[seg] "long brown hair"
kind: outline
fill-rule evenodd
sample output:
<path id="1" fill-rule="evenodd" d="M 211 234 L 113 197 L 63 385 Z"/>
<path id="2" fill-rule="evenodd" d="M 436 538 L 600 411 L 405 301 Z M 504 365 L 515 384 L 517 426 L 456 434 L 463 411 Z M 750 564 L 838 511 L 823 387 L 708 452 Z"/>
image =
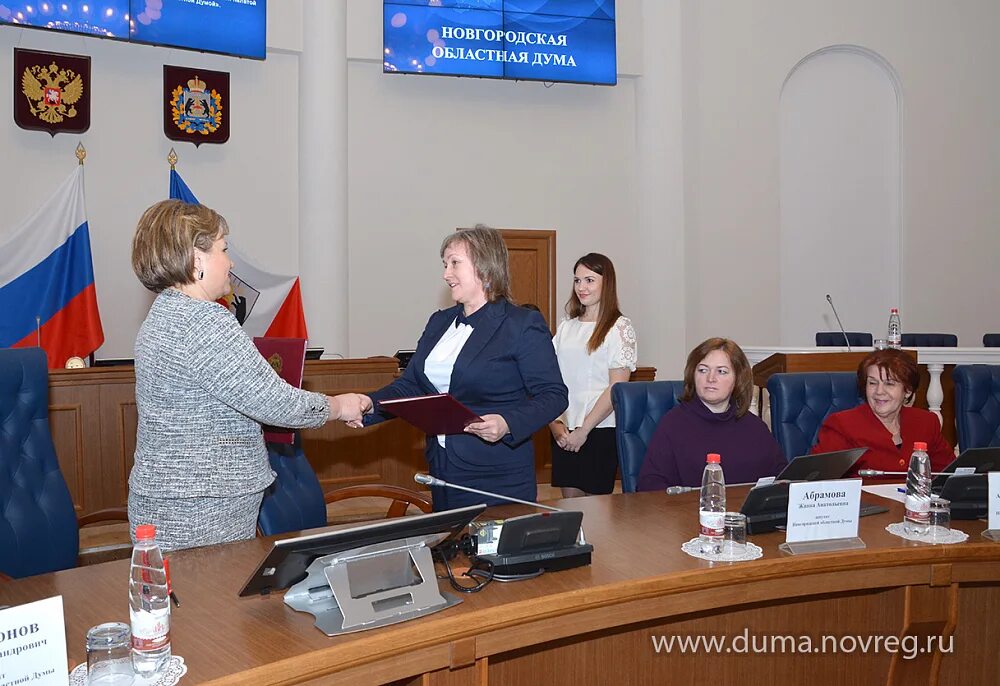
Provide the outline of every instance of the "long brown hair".
<path id="1" fill-rule="evenodd" d="M 588 253 L 576 261 L 573 268 L 573 276 L 580 265 L 602 276 L 602 290 L 599 308 L 599 315 L 592 335 L 588 341 L 587 348 L 588 353 L 592 353 L 598 349 L 611 329 L 622 314 L 620 310 L 617 294 L 615 270 L 613 264 L 609 258 L 602 254 L 596 253 Z M 574 288 L 565 308 L 567 315 L 571 318 L 578 318 L 584 314 L 585 308 L 579 299 Z"/>
<path id="2" fill-rule="evenodd" d="M 735 381 L 730 401 L 735 404 L 735 414 L 737 418 L 743 417 L 748 411 L 751 403 L 753 388 L 753 377 L 751 365 L 740 347 L 734 342 L 726 338 L 714 337 L 706 340 L 697 346 L 690 352 L 686 363 L 684 375 L 684 389 L 682 400 L 686 402 L 696 397 L 696 390 L 694 380 L 695 371 L 699 363 L 710 353 L 716 350 L 721 350 L 729 357 Z"/>

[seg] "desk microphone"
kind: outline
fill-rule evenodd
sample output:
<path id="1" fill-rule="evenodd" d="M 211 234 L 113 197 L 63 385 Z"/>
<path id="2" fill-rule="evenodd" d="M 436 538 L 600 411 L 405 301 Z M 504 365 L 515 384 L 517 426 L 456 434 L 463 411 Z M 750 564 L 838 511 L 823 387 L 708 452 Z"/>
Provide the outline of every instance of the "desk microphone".
<path id="1" fill-rule="evenodd" d="M 430 486 L 452 488 L 498 499 L 557 512 L 563 512 L 563 509 L 535 502 L 528 501 L 496 493 L 480 490 L 451 483 L 424 473 L 418 473 L 414 475 L 414 481 L 420 484 Z M 582 524 L 578 536 L 578 543 L 582 545 L 586 544 Z"/>
<path id="2" fill-rule="evenodd" d="M 909 474 L 905 471 L 887 471 L 871 469 L 858 469 L 858 475 L 862 477 L 887 476 L 888 475 L 897 475 L 904 476 Z M 951 475 L 953 472 L 931 472 L 931 476 L 947 475 Z"/>
<path id="3" fill-rule="evenodd" d="M 848 351 L 848 352 L 852 352 L 848 337 L 846 332 L 840 319 L 833 302 L 830 294 L 826 294 L 826 298 L 834 314 L 841 332 L 843 335 Z"/>
<path id="4" fill-rule="evenodd" d="M 666 488 L 666 495 L 676 495 L 694 491 L 699 491 L 701 487 L 692 487 L 675 485 Z M 725 484 L 731 487 L 751 486 L 755 486 L 757 482 L 744 482 L 746 483 Z"/>

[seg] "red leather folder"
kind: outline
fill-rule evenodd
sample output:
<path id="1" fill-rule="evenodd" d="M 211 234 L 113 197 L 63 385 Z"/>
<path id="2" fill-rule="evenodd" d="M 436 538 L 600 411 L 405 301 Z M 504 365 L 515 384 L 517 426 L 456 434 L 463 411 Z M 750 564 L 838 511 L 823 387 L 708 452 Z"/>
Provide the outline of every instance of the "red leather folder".
<path id="1" fill-rule="evenodd" d="M 299 338 L 255 337 L 252 341 L 262 355 L 271 365 L 282 379 L 298 389 L 302 387 L 307 340 Z M 294 442 L 294 433 L 285 429 L 268 426 L 264 426 L 264 440 L 270 442 L 290 444 Z"/>
<path id="2" fill-rule="evenodd" d="M 433 395 L 385 400 L 379 403 L 380 409 L 401 418 L 428 434 L 434 435 L 463 433 L 465 427 L 472 423 L 482 421 L 478 415 L 448 394 Z"/>

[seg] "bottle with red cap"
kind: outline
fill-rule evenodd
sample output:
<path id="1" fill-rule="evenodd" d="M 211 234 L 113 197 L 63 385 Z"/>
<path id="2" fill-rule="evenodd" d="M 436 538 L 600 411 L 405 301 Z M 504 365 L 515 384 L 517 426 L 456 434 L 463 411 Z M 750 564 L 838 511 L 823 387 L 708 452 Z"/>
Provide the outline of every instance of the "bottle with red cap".
<path id="1" fill-rule="evenodd" d="M 131 561 L 129 595 L 132 642 L 133 668 L 136 674 L 143 677 L 155 675 L 165 667 L 171 656 L 169 629 L 170 622 L 169 590 L 162 553 L 155 541 L 155 527 L 149 524 L 136 526 L 135 541 Z"/>
<path id="2" fill-rule="evenodd" d="M 902 347 L 901 342 L 901 325 L 900 316 L 897 308 L 891 308 L 887 329 L 887 343 L 890 348 L 900 349 Z"/>
<path id="3" fill-rule="evenodd" d="M 928 531 L 932 476 L 930 460 L 925 442 L 914 442 L 914 449 L 911 457 L 907 476 L 905 504 L 904 530 L 909 534 L 919 536 L 925 535 Z"/>
<path id="4" fill-rule="evenodd" d="M 715 453 L 709 453 L 706 458 L 706 464 L 703 474 L 700 499 L 699 512 L 701 553 L 715 555 L 721 554 L 721 548 L 723 536 L 724 519 L 726 508 L 725 484 L 720 455 Z"/>

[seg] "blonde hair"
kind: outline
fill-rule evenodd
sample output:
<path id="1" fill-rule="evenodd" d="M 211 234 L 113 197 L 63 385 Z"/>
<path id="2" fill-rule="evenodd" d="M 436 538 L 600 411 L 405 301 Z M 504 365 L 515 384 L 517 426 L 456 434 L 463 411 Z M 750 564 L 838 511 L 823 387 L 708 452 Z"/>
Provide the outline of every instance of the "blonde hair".
<path id="1" fill-rule="evenodd" d="M 457 242 L 462 242 L 466 247 L 477 275 L 483 285 L 487 300 L 492 303 L 503 298 L 515 305 L 510 288 L 509 256 L 506 244 L 498 231 L 482 224 L 477 224 L 473 229 L 461 229 L 447 236 L 442 243 L 440 253 L 442 259 L 447 248 Z"/>
<path id="2" fill-rule="evenodd" d="M 229 227 L 225 219 L 215 211 L 203 205 L 186 203 L 179 200 L 164 200 L 153 205 L 144 212 L 137 225 L 132 244 L 132 267 L 140 282 L 148 289 L 158 293 L 169 287 L 189 284 L 195 282 L 194 267 L 194 248 L 206 252 L 210 251 L 214 242 L 229 233 Z"/>

